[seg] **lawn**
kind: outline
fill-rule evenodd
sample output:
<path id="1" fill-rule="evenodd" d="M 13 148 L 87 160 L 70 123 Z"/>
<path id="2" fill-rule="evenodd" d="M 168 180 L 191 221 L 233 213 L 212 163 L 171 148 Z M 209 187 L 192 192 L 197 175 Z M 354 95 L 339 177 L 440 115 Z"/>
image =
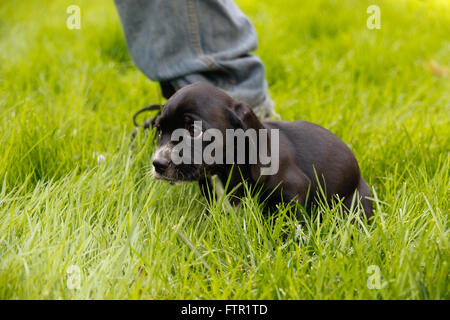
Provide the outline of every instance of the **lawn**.
<path id="1" fill-rule="evenodd" d="M 254 22 L 259 38 L 258 54 L 265 62 L 270 93 L 284 120 L 304 119 L 322 125 L 341 137 L 354 151 L 365 179 L 374 191 L 375 204 L 374 217 L 370 222 L 357 219 L 357 212 L 341 218 L 338 207 L 323 207 L 300 223 L 285 206 L 269 216 L 263 214 L 255 198 L 246 197 L 241 208 L 231 208 L 223 200 L 207 206 L 195 183 L 175 187 L 153 179 L 149 173 L 154 143 L 141 132 L 132 146 L 129 140 L 132 113 L 147 104 L 163 102 L 158 84 L 149 80 L 132 64 L 113 1 L 61 0 L 51 2 L 1 0 L 0 9 L 0 299 L 450 299 L 449 283 L 450 55 L 450 4 L 447 0 L 421 1 L 243 0 L 236 1 Z M 81 7 L 81 30 L 68 30 L 66 8 L 73 3 Z M 368 29 L 366 8 L 373 3 L 381 8 L 381 29 Z"/>

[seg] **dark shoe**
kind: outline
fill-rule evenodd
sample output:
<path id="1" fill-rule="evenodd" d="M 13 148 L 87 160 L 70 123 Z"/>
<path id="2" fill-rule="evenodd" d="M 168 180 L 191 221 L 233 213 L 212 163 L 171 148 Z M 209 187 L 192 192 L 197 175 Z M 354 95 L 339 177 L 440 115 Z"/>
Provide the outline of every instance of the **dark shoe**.
<path id="1" fill-rule="evenodd" d="M 168 100 L 176 91 L 174 87 L 168 82 L 160 82 L 160 85 L 163 97 Z"/>

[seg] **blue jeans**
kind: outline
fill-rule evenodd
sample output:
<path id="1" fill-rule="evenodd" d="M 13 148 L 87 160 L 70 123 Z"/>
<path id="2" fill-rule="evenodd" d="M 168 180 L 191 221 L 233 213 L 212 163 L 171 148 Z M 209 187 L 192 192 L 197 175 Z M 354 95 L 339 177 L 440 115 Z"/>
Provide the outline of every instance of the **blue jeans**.
<path id="1" fill-rule="evenodd" d="M 246 102 L 255 108 L 261 108 L 264 113 L 270 112 L 273 105 L 267 93 L 267 86 L 264 66 L 260 58 L 249 53 L 257 48 L 257 38 L 255 30 L 251 22 L 232 0 L 115 0 L 129 50 L 136 65 L 150 79 L 164 83 L 168 83 L 176 90 L 195 82 L 201 81 L 208 82 L 222 89 L 237 100 Z"/>

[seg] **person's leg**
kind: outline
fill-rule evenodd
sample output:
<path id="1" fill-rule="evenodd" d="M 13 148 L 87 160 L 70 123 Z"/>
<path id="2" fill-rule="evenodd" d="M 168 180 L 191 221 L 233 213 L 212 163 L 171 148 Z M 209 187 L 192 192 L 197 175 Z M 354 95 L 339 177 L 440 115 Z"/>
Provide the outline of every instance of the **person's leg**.
<path id="1" fill-rule="evenodd" d="M 273 105 L 267 93 L 264 65 L 257 56 L 249 53 L 257 48 L 257 38 L 255 30 L 250 21 L 232 0 L 128 0 L 115 0 L 131 56 L 142 72 L 152 80 L 161 82 L 168 96 L 172 87 L 177 90 L 184 86 L 199 81 L 206 81 L 224 90 L 237 100 L 247 102 L 254 108 L 264 107 L 266 113 L 270 113 Z"/>

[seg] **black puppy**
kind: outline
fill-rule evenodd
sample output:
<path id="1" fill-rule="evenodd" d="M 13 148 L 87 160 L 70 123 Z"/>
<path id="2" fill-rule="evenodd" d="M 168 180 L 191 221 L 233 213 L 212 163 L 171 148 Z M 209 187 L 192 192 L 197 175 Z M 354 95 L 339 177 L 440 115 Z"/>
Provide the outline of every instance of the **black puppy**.
<path id="1" fill-rule="evenodd" d="M 286 203 L 294 199 L 308 209 L 316 201 L 319 183 L 329 202 L 336 195 L 344 199 L 344 205 L 349 208 L 356 190 L 366 216 L 370 217 L 372 212 L 371 193 L 369 187 L 362 177 L 357 161 L 349 147 L 331 132 L 317 125 L 304 121 L 273 121 L 261 122 L 247 104 L 235 101 L 224 92 L 206 83 L 195 83 L 179 90 L 168 100 L 159 116 L 155 120 L 158 138 L 158 145 L 154 157 L 154 177 L 174 183 L 182 181 L 199 181 L 203 194 L 207 193 L 209 175 L 217 175 L 225 186 L 229 179 L 229 191 L 236 187 L 233 198 L 238 199 L 244 195 L 244 190 L 239 186 L 244 178 L 248 184 L 262 186 L 263 196 L 267 195 L 267 205 L 272 207 L 282 201 Z M 192 139 L 196 139 L 205 130 L 213 128 L 220 131 L 225 137 L 227 129 L 259 130 L 267 129 L 269 139 L 274 139 L 273 130 L 277 129 L 278 169 L 275 174 L 261 175 L 263 166 L 259 159 L 256 163 L 251 163 L 247 154 L 242 164 L 222 162 L 208 164 L 204 162 L 175 164 L 172 157 L 177 142 L 173 141 L 172 134 L 174 130 L 184 128 L 190 132 Z M 273 147 L 268 147 L 268 154 L 274 156 L 276 151 Z M 202 128 L 194 128 L 195 121 L 201 121 Z M 230 145 L 224 145 L 224 158 Z M 200 147 L 204 149 L 208 143 L 203 141 Z M 244 148 L 249 152 L 249 144 Z M 234 152 L 240 149 L 233 148 Z"/>

